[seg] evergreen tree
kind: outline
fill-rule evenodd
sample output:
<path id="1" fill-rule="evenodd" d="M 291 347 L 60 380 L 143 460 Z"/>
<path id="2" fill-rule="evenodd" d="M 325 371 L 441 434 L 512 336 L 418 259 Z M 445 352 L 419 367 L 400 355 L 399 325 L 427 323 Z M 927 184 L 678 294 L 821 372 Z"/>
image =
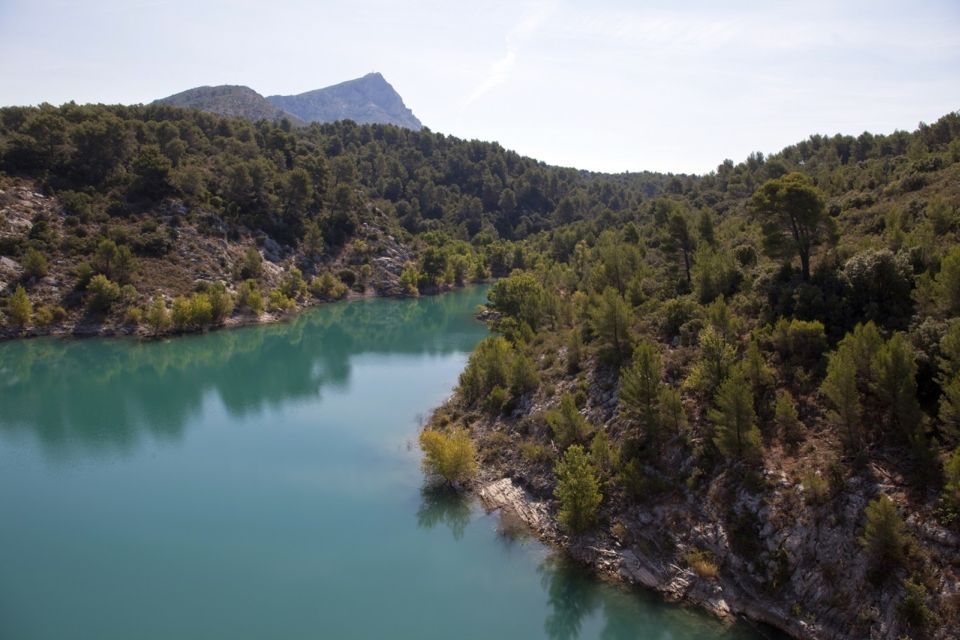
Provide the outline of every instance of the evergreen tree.
<path id="1" fill-rule="evenodd" d="M 735 371 L 719 388 L 716 398 L 716 407 L 707 414 L 715 429 L 714 443 L 722 455 L 745 461 L 757 461 L 762 455 L 761 434 L 756 425 L 756 417 L 753 407 L 752 391 L 749 383 L 740 371 Z"/>
<path id="2" fill-rule="evenodd" d="M 546 420 L 559 446 L 565 448 L 575 443 L 584 443 L 592 431 L 592 427 L 578 410 L 573 395 L 566 393 L 561 396 L 560 407 L 549 411 L 546 415 Z"/>
<path id="3" fill-rule="evenodd" d="M 162 296 L 158 295 L 152 301 L 145 314 L 145 319 L 153 334 L 157 335 L 161 334 L 169 329 L 172 323 L 169 311 L 167 309 L 166 304 Z"/>
<path id="4" fill-rule="evenodd" d="M 859 541 L 868 554 L 871 571 L 876 575 L 895 569 L 905 563 L 908 538 L 905 524 L 897 512 L 896 506 L 888 496 L 881 496 L 870 502 L 865 509 L 866 523 L 863 534 Z"/>
<path id="5" fill-rule="evenodd" d="M 764 249 L 773 257 L 800 256 L 802 279 L 807 282 L 810 278 L 810 261 L 814 247 L 832 238 L 833 234 L 833 223 L 827 214 L 823 193 L 812 184 L 809 178 L 799 173 L 790 173 L 780 178 L 768 180 L 755 192 L 750 202 L 751 209 L 761 220 L 764 236 Z"/>
<path id="6" fill-rule="evenodd" d="M 635 348 L 632 365 L 622 370 L 619 394 L 620 404 L 627 413 L 639 421 L 642 429 L 655 438 L 659 435 L 660 428 L 659 419 L 659 394 L 661 386 L 661 378 L 660 359 L 653 344 L 642 340 Z"/>
<path id="7" fill-rule="evenodd" d="M 626 361 L 631 356 L 633 343 L 630 333 L 630 326 L 632 322 L 632 314 L 627 304 L 616 290 L 608 286 L 603 292 L 598 304 L 593 311 L 591 317 L 592 328 L 600 339 L 603 346 L 603 355 L 606 360 L 615 364 Z"/>
<path id="8" fill-rule="evenodd" d="M 857 381 L 857 369 L 852 350 L 842 346 L 829 356 L 827 374 L 821 386 L 821 392 L 832 402 L 834 409 L 828 414 L 831 420 L 840 430 L 845 446 L 851 451 L 858 451 L 861 441 L 861 401 Z"/>
<path id="9" fill-rule="evenodd" d="M 557 482 L 554 494 L 559 502 L 558 520 L 572 532 L 577 533 L 584 531 L 595 523 L 602 496 L 596 470 L 581 445 L 573 445 L 566 450 L 556 468 Z"/>

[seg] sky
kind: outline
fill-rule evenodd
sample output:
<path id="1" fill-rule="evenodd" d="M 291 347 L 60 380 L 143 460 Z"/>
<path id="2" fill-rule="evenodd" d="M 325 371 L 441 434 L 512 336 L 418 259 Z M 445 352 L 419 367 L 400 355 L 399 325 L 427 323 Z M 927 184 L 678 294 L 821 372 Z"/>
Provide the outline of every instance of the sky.
<path id="1" fill-rule="evenodd" d="M 649 170 L 682 173 L 707 173 L 727 158 L 740 162 L 753 151 L 772 153 L 814 134 L 908 131 L 960 108 L 960 1 L 767 1 L 685 2 L 523 0 L 486 2 L 354 0 L 347 2 L 288 0 L 0 0 L 0 105 L 76 102 L 144 103 L 199 85 L 244 84 L 265 95 L 298 93 L 380 71 L 428 128 L 458 137 L 491 141 L 552 164 L 609 172 Z"/>

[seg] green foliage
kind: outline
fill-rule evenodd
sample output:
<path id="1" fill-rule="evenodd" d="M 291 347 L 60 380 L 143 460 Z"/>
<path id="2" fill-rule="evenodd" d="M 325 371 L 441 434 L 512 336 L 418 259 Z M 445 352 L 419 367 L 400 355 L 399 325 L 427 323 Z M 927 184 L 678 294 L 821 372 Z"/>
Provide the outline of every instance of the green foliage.
<path id="1" fill-rule="evenodd" d="M 415 296 L 419 296 L 419 290 L 418 286 L 419 280 L 419 272 L 415 264 L 411 263 L 407 263 L 402 272 L 400 278 L 400 284 L 403 291 L 406 295 Z"/>
<path id="2" fill-rule="evenodd" d="M 197 330 L 210 325 L 214 319 L 214 313 L 210 298 L 206 293 L 196 292 L 189 297 L 179 296 L 173 300 L 171 316 L 174 328 L 179 331 Z"/>
<path id="3" fill-rule="evenodd" d="M 652 436 L 656 440 L 660 435 L 660 409 L 659 404 L 661 385 L 661 370 L 659 356 L 653 344 L 642 340 L 635 349 L 632 364 L 621 372 L 619 399 L 622 409 L 633 418 L 639 421 L 641 429 Z"/>
<path id="4" fill-rule="evenodd" d="M 921 633 L 934 621 L 935 615 L 926 604 L 927 589 L 919 581 L 909 580 L 903 580 L 904 596 L 897 604 L 897 612 L 904 623 L 914 632 Z"/>
<path id="5" fill-rule="evenodd" d="M 273 289 L 268 293 L 267 307 L 269 311 L 277 313 L 285 313 L 296 309 L 296 301 L 288 296 L 280 289 Z"/>
<path id="6" fill-rule="evenodd" d="M 36 311 L 34 315 L 34 320 L 37 325 L 46 327 L 65 319 L 67 315 L 65 309 L 60 305 L 41 305 Z"/>
<path id="7" fill-rule="evenodd" d="M 716 251 L 704 244 L 696 253 L 692 275 L 693 288 L 700 303 L 705 304 L 712 302 L 719 296 L 727 296 L 735 294 L 743 277 L 730 253 Z"/>
<path id="8" fill-rule="evenodd" d="M 172 324 L 172 320 L 163 297 L 158 295 L 153 300 L 144 315 L 145 320 L 154 335 L 162 334 L 170 328 Z"/>
<path id="9" fill-rule="evenodd" d="M 584 443 L 593 431 L 593 428 L 581 414 L 577 408 L 573 394 L 566 393 L 561 396 L 559 407 L 548 411 L 545 418 L 552 431 L 555 440 L 562 449 L 577 443 Z"/>
<path id="10" fill-rule="evenodd" d="M 632 353 L 633 343 L 630 330 L 633 318 L 629 307 L 617 291 L 611 287 L 606 287 L 598 303 L 591 313 L 591 327 L 601 342 L 601 354 L 606 361 L 614 364 L 618 364 L 629 359 Z"/>
<path id="11" fill-rule="evenodd" d="M 881 576 L 903 565 L 906 560 L 909 540 L 905 524 L 897 512 L 896 506 L 888 496 L 881 496 L 868 504 L 865 510 L 866 522 L 863 534 L 858 540 L 867 553 L 871 571 L 874 576 Z"/>
<path id="12" fill-rule="evenodd" d="M 448 484 L 457 485 L 467 482 L 475 476 L 477 469 L 475 448 L 466 431 L 460 428 L 448 433 L 432 429 L 425 429 L 419 436 L 420 446 L 424 454 L 423 465 L 425 472 L 443 479 Z"/>
<path id="13" fill-rule="evenodd" d="M 831 239 L 833 234 L 832 220 L 827 216 L 824 197 L 821 191 L 814 186 L 809 178 L 799 173 L 791 173 L 779 178 L 768 180 L 754 194 L 750 201 L 750 207 L 761 223 L 764 236 L 764 250 L 774 258 L 800 256 L 802 279 L 807 282 L 810 278 L 810 260 L 815 246 Z"/>
<path id="14" fill-rule="evenodd" d="M 307 292 L 307 285 L 303 278 L 302 273 L 297 267 L 290 267 L 282 279 L 279 289 L 286 297 L 296 301 Z"/>
<path id="15" fill-rule="evenodd" d="M 104 314 L 109 312 L 111 308 L 121 297 L 121 290 L 119 285 L 109 279 L 101 273 L 92 277 L 87 287 L 87 304 L 89 309 L 94 312 Z"/>
<path id="16" fill-rule="evenodd" d="M 510 391 L 517 397 L 534 390 L 538 387 L 540 380 L 538 372 L 533 362 L 529 357 L 522 353 L 518 353 L 513 359 L 510 374 Z"/>
<path id="17" fill-rule="evenodd" d="M 960 447 L 958 447 L 948 456 L 943 466 L 943 471 L 944 483 L 941 498 L 944 503 L 956 513 L 960 516 Z"/>
<path id="18" fill-rule="evenodd" d="M 237 293 L 237 304 L 243 309 L 245 309 L 257 316 L 261 315 L 264 310 L 264 303 L 262 295 L 256 280 L 252 279 L 247 279 L 238 286 Z"/>
<path id="19" fill-rule="evenodd" d="M 582 352 L 583 348 L 579 330 L 575 329 L 570 332 L 567 344 L 567 369 L 568 373 L 574 374 L 578 372 L 581 366 Z"/>
<path id="20" fill-rule="evenodd" d="M 611 476 L 617 467 L 619 458 L 619 453 L 604 429 L 598 429 L 591 442 L 590 447 L 590 456 L 591 462 L 601 478 L 607 478 Z"/>
<path id="21" fill-rule="evenodd" d="M 245 251 L 240 267 L 239 273 L 241 278 L 245 280 L 250 279 L 255 279 L 259 278 L 262 272 L 262 266 L 263 260 L 259 251 L 254 247 L 248 247 Z"/>
<path id="22" fill-rule="evenodd" d="M 138 262 L 127 245 L 118 246 L 113 240 L 103 239 L 99 243 L 91 264 L 95 272 L 103 275 L 121 285 L 130 283 L 138 268 Z"/>
<path id="23" fill-rule="evenodd" d="M 580 445 L 571 445 L 556 466 L 557 483 L 554 493 L 559 502 L 558 520 L 569 530 L 574 533 L 582 532 L 590 528 L 596 521 L 598 510 L 603 498 L 596 470 L 591 462 L 589 457 Z"/>
<path id="24" fill-rule="evenodd" d="M 47 260 L 43 253 L 30 246 L 25 253 L 21 262 L 23 269 L 25 278 L 30 279 L 41 278 L 47 275 L 49 269 Z"/>
<path id="25" fill-rule="evenodd" d="M 712 398 L 720 386 L 730 373 L 736 357 L 736 352 L 733 346 L 716 330 L 711 325 L 701 331 L 699 339 L 701 358 L 694 364 L 684 384 L 704 398 Z"/>
<path id="26" fill-rule="evenodd" d="M 211 322 L 214 324 L 222 324 L 226 318 L 228 318 L 232 312 L 234 307 L 234 301 L 233 297 L 227 290 L 223 283 L 217 282 L 207 288 L 206 292 L 211 306 Z"/>
<path id="27" fill-rule="evenodd" d="M 749 383 L 740 371 L 735 371 L 726 381 L 721 384 L 716 396 L 716 407 L 707 414 L 715 429 L 714 444 L 723 456 L 749 462 L 757 462 L 762 456 L 761 434 L 756 425 L 756 417 L 753 407 L 752 391 Z"/>
<path id="28" fill-rule="evenodd" d="M 545 294 L 543 286 L 532 273 L 515 271 L 509 277 L 498 280 L 488 293 L 488 298 L 493 309 L 521 323 L 525 323 L 532 329 L 536 330 L 544 316 Z"/>
<path id="29" fill-rule="evenodd" d="M 481 341 L 470 356 L 466 367 L 459 377 L 459 393 L 462 399 L 469 405 L 473 405 L 488 394 L 496 387 L 506 388 L 510 386 L 510 377 L 514 355 L 513 349 L 509 342 L 500 336 L 491 336 Z"/>
<path id="30" fill-rule="evenodd" d="M 923 436 L 921 426 L 922 415 L 916 393 L 916 373 L 917 369 L 912 350 L 903 334 L 897 333 L 879 350 L 874 360 L 873 369 L 876 373 L 876 392 L 887 408 L 886 416 L 889 427 L 907 442 L 918 446 Z"/>
<path id="31" fill-rule="evenodd" d="M 960 246 L 954 246 L 942 260 L 940 271 L 936 278 L 936 289 L 943 313 L 948 317 L 960 316 Z"/>
<path id="32" fill-rule="evenodd" d="M 782 390 L 777 393 L 774 411 L 774 422 L 779 432 L 787 443 L 797 444 L 802 438 L 802 432 L 801 425 L 796 407 L 795 402 L 791 394 L 787 390 Z"/>
<path id="33" fill-rule="evenodd" d="M 658 402 L 660 409 L 659 420 L 662 432 L 668 435 L 679 435 L 684 433 L 687 427 L 687 413 L 679 390 L 665 385 L 660 388 L 658 395 Z"/>
<path id="34" fill-rule="evenodd" d="M 21 329 L 30 324 L 32 316 L 33 310 L 32 304 L 23 286 L 18 285 L 7 301 L 6 309 L 9 322 L 15 327 Z"/>
<path id="35" fill-rule="evenodd" d="M 791 367 L 800 367 L 810 370 L 818 370 L 823 354 L 826 350 L 827 342 L 824 326 L 820 321 L 807 321 L 795 319 L 788 320 L 781 318 L 774 327 L 771 337 L 774 347 L 779 353 L 784 363 Z"/>
<path id="36" fill-rule="evenodd" d="M 847 260 L 839 276 L 846 286 L 845 303 L 851 316 L 868 320 L 889 328 L 906 328 L 913 311 L 913 301 L 911 295 L 914 281 L 913 272 L 907 252 L 894 253 L 887 249 L 862 251 Z"/>
<path id="37" fill-rule="evenodd" d="M 337 276 L 328 271 L 324 271 L 321 275 L 314 277 L 311 281 L 310 286 L 310 290 L 313 295 L 319 299 L 324 300 L 340 300 L 347 296 L 349 290 L 346 284 L 341 281 Z"/>

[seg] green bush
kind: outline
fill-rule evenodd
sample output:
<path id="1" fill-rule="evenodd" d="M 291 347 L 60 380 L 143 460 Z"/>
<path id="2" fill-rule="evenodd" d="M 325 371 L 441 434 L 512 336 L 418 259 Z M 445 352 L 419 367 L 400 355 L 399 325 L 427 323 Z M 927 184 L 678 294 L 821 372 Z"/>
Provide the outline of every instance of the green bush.
<path id="1" fill-rule="evenodd" d="M 586 530 L 596 522 L 597 513 L 603 498 L 596 470 L 591 463 L 589 458 L 580 445 L 571 445 L 556 466 L 557 483 L 554 493 L 559 502 L 558 520 L 571 532 L 578 533 Z"/>
<path id="2" fill-rule="evenodd" d="M 420 446 L 424 454 L 423 467 L 428 474 L 438 476 L 451 485 L 464 483 L 469 480 L 475 475 L 477 470 L 476 459 L 476 450 L 465 430 L 458 429 L 448 433 L 426 428 L 419 436 Z"/>
<path id="3" fill-rule="evenodd" d="M 114 303 L 120 298 L 121 294 L 120 286 L 116 283 L 111 281 L 104 274 L 98 274 L 92 277 L 87 287 L 87 303 L 90 310 L 96 313 L 105 313 L 109 312 Z"/>
<path id="4" fill-rule="evenodd" d="M 270 311 L 274 312 L 285 313 L 291 311 L 296 308 L 296 302 L 279 289 L 274 289 L 269 292 L 267 306 Z"/>
<path id="5" fill-rule="evenodd" d="M 24 272 L 24 276 L 28 279 L 41 278 L 47 275 L 49 269 L 46 257 L 41 252 L 31 246 L 27 250 L 21 262 Z"/>

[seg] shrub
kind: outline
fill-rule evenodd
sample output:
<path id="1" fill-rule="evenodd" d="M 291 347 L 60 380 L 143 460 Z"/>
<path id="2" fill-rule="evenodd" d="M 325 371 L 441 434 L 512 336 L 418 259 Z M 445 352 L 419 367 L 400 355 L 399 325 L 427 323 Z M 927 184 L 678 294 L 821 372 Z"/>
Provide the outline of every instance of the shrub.
<path id="1" fill-rule="evenodd" d="M 819 321 L 808 321 L 793 319 L 789 321 L 782 318 L 774 326 L 772 337 L 774 347 L 779 353 L 784 363 L 790 366 L 801 367 L 811 370 L 818 370 L 827 345 L 824 325 Z"/>
<path id="2" fill-rule="evenodd" d="M 558 445 L 563 449 L 574 443 L 585 442 L 592 432 L 592 428 L 583 416 L 578 411 L 573 395 L 566 393 L 562 396 L 559 408 L 547 412 L 546 421 L 551 428 Z"/>
<path id="3" fill-rule="evenodd" d="M 705 578 L 714 579 L 718 577 L 719 573 L 719 568 L 712 554 L 708 551 L 697 549 L 690 549 L 683 554 L 682 559 L 698 576 Z"/>
<path id="4" fill-rule="evenodd" d="M 155 335 L 160 334 L 168 330 L 172 323 L 171 317 L 163 297 L 157 295 L 146 310 L 144 317 L 147 324 Z"/>
<path id="5" fill-rule="evenodd" d="M 347 294 L 349 290 L 345 283 L 328 271 L 319 276 L 315 276 L 311 281 L 310 286 L 310 290 L 313 295 L 319 299 L 324 300 L 338 300 L 344 298 Z"/>
<path id="6" fill-rule="evenodd" d="M 524 354 L 517 354 L 514 358 L 510 373 L 510 391 L 516 396 L 520 396 L 536 389 L 539 384 L 539 375 L 531 359 Z"/>
<path id="7" fill-rule="evenodd" d="M 190 298 L 179 296 L 173 301 L 172 321 L 175 328 L 179 330 L 187 330 L 198 329 L 210 324 L 213 320 L 213 308 L 207 293 L 192 293 Z"/>
<path id="8" fill-rule="evenodd" d="M 291 267 L 287 272 L 284 277 L 279 288 L 284 295 L 293 300 L 299 299 L 307 290 L 307 286 L 302 276 L 302 272 L 296 267 Z"/>
<path id="9" fill-rule="evenodd" d="M 255 279 L 260 277 L 262 270 L 262 264 L 263 260 L 261 254 L 255 247 L 249 247 L 245 252 L 240 268 L 240 277 L 244 279 Z"/>
<path id="10" fill-rule="evenodd" d="M 248 279 L 241 283 L 238 289 L 238 303 L 240 307 L 248 310 L 258 316 L 262 314 L 264 310 L 264 301 L 256 280 L 252 279 Z"/>
<path id="11" fill-rule="evenodd" d="M 31 247 L 27 249 L 21 262 L 24 272 L 24 276 L 28 279 L 41 278 L 47 275 L 48 271 L 48 265 L 46 257 L 36 249 Z"/>
<path id="12" fill-rule="evenodd" d="M 223 283 L 218 282 L 208 287 L 206 294 L 209 299 L 211 307 L 211 321 L 216 324 L 222 324 L 227 317 L 232 313 L 234 306 L 234 301 L 232 296 L 227 290 Z"/>
<path id="13" fill-rule="evenodd" d="M 477 469 L 475 448 L 466 431 L 459 429 L 447 433 L 431 429 L 427 429 L 421 432 L 419 439 L 420 446 L 424 454 L 423 467 L 427 473 L 441 478 L 449 484 L 454 485 L 468 481 L 475 475 Z"/>
<path id="14" fill-rule="evenodd" d="M 279 289 L 274 289 L 269 292 L 267 306 L 270 311 L 284 313 L 292 310 L 296 308 L 296 302 L 284 294 L 284 292 Z"/>
<path id="15" fill-rule="evenodd" d="M 30 324 L 32 315 L 32 305 L 23 286 L 18 285 L 13 293 L 7 301 L 7 313 L 9 321 L 14 327 L 22 328 Z"/>
<path id="16" fill-rule="evenodd" d="M 101 273 L 92 277 L 87 287 L 88 308 L 95 313 L 107 313 L 115 302 L 120 298 L 121 294 L 120 286 Z"/>
<path id="17" fill-rule="evenodd" d="M 920 633 L 934 621 L 934 614 L 926 605 L 927 590 L 921 583 L 913 580 L 903 580 L 904 596 L 897 605 L 897 612 L 902 620 L 910 629 Z"/>
<path id="18" fill-rule="evenodd" d="M 40 326 L 48 326 L 61 321 L 66 318 L 66 312 L 62 306 L 54 305 L 44 305 L 36 310 L 35 317 L 36 324 Z"/>
<path id="19" fill-rule="evenodd" d="M 819 474 L 812 471 L 808 471 L 804 473 L 801 481 L 804 489 L 804 499 L 807 504 L 814 505 L 819 505 L 824 503 L 829 498 L 830 490 L 829 483 Z"/>

